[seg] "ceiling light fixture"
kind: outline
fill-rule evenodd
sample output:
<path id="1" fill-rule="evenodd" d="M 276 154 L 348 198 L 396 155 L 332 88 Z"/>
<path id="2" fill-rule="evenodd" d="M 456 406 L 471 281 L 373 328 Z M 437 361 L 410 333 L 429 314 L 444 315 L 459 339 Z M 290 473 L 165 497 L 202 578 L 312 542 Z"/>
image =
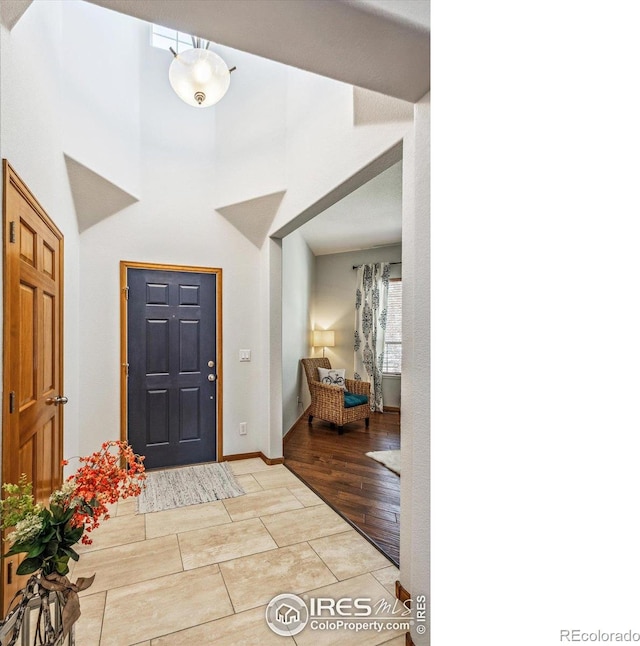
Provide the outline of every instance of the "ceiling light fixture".
<path id="1" fill-rule="evenodd" d="M 180 98 L 193 107 L 206 107 L 216 104 L 226 93 L 230 84 L 230 73 L 237 68 L 228 69 L 226 64 L 220 56 L 209 50 L 210 42 L 200 38 L 192 37 L 193 48 L 178 54 L 170 47 L 172 53 L 174 57 L 169 69 L 169 78 L 171 86 Z"/>

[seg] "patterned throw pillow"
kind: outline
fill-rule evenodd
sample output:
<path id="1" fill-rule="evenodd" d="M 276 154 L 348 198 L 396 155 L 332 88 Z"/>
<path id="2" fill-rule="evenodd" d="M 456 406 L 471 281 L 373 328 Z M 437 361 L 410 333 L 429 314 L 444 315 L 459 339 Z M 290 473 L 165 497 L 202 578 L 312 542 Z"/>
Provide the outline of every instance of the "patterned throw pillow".
<path id="1" fill-rule="evenodd" d="M 330 385 L 336 385 L 346 390 L 345 377 L 345 369 L 338 369 L 340 370 L 332 369 L 318 368 L 319 380 L 322 383 Z"/>

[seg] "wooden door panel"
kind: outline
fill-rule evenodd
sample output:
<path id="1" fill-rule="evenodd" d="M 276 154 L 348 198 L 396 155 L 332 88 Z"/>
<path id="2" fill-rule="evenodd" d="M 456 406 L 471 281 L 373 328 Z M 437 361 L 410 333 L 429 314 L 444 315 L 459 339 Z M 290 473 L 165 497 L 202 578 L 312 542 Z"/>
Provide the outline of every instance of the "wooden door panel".
<path id="1" fill-rule="evenodd" d="M 21 473 L 25 473 L 29 482 L 33 482 L 35 470 L 35 457 L 36 453 L 35 444 L 35 434 L 33 434 L 27 441 L 21 444 L 19 451 L 19 464 Z"/>
<path id="2" fill-rule="evenodd" d="M 20 327 L 19 350 L 21 359 L 19 366 L 19 391 L 20 395 L 19 404 L 21 411 L 30 404 L 35 403 L 36 386 L 35 382 L 36 368 L 36 322 L 37 318 L 36 305 L 36 289 L 33 285 L 20 284 L 19 308 Z"/>
<path id="3" fill-rule="evenodd" d="M 42 376 L 41 381 L 40 394 L 47 397 L 51 396 L 56 386 L 55 363 L 55 339 L 56 327 L 55 322 L 56 312 L 54 295 L 43 292 L 41 297 L 42 325 L 42 330 L 41 334 L 42 344 L 41 354 L 42 358 L 41 371 Z"/>
<path id="4" fill-rule="evenodd" d="M 36 249 L 36 243 L 37 241 L 36 234 L 21 218 L 20 223 L 20 260 L 30 265 L 35 267 L 37 254 Z"/>
<path id="5" fill-rule="evenodd" d="M 4 228 L 4 376 L 2 482 L 17 482 L 23 472 L 33 484 L 34 497 L 40 502 L 46 501 L 52 490 L 60 486 L 62 479 L 63 416 L 61 407 L 53 404 L 53 397 L 62 394 L 62 350 L 63 240 L 62 235 L 26 186 L 5 161 L 3 214 Z M 20 558 L 12 557 L 3 560 L 2 603 L 4 610 L 15 590 L 24 585 L 24 578 L 14 575 Z M 11 568 L 14 574 L 11 585 L 8 580 Z"/>
<path id="6" fill-rule="evenodd" d="M 55 440 L 57 435 L 55 427 L 55 418 L 48 419 L 35 435 L 36 448 L 34 469 L 38 476 L 36 480 L 38 488 L 34 490 L 36 499 L 41 500 L 46 500 L 58 483 L 59 462 L 54 464 L 55 457 L 57 452 L 54 448 Z"/>
<path id="7" fill-rule="evenodd" d="M 55 269 L 56 257 L 55 250 L 51 248 L 47 242 L 43 242 L 42 272 L 54 280 L 56 279 L 55 273 Z"/>

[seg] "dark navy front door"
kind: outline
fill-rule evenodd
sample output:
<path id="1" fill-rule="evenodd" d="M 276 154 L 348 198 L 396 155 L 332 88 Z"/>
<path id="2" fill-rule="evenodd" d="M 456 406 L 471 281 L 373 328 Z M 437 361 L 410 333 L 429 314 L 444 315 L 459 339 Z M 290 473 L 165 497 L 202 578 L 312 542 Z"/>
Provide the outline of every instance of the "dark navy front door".
<path id="1" fill-rule="evenodd" d="M 127 338 L 129 371 L 128 384 L 128 438 L 135 451 L 146 456 L 145 467 L 150 468 L 181 465 L 216 460 L 217 367 L 216 362 L 216 274 L 128 268 Z"/>

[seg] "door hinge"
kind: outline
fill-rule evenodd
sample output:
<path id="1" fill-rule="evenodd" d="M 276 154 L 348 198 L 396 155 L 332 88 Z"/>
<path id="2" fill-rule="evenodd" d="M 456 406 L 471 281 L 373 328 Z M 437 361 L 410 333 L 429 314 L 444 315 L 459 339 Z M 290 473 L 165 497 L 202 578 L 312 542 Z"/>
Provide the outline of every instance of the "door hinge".
<path id="1" fill-rule="evenodd" d="M 11 221 L 9 225 L 9 239 L 10 243 L 15 243 L 16 241 L 16 232 L 15 221 Z"/>
<path id="2" fill-rule="evenodd" d="M 125 371 L 125 375 L 128 376 L 129 374 L 129 363 L 123 363 L 122 366 L 124 367 Z"/>
<path id="3" fill-rule="evenodd" d="M 15 409 L 15 391 L 10 391 L 9 396 L 9 413 L 13 413 Z"/>
<path id="4" fill-rule="evenodd" d="M 126 285 L 123 289 L 125 297 L 125 300 L 128 300 L 129 298 L 129 287 L 127 286 Z"/>

